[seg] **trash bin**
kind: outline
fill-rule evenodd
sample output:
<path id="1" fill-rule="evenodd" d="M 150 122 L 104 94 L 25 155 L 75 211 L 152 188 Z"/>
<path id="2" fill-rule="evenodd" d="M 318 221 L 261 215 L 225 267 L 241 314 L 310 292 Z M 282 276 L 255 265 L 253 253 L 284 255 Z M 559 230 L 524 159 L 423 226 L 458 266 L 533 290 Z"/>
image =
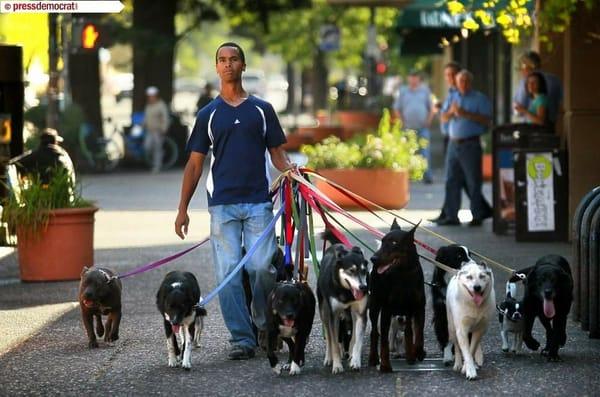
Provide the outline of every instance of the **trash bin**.
<path id="1" fill-rule="evenodd" d="M 493 202 L 493 231 L 497 234 L 514 234 L 516 225 L 514 154 L 515 149 L 557 147 L 560 141 L 558 137 L 553 134 L 545 127 L 526 123 L 498 125 L 492 132 L 492 147 L 493 161 L 492 180 Z"/>
<path id="2" fill-rule="evenodd" d="M 515 236 L 517 241 L 568 241 L 568 171 L 565 151 L 560 150 L 558 143 L 553 147 L 539 148 L 515 148 L 515 192 L 516 214 L 516 231 Z"/>

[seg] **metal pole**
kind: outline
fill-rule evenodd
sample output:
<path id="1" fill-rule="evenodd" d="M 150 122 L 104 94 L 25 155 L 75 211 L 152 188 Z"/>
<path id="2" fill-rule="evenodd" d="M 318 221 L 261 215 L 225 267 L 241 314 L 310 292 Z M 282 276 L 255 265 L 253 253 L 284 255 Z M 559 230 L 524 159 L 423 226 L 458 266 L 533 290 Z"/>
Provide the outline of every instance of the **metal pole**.
<path id="1" fill-rule="evenodd" d="M 47 90 L 48 106 L 46 118 L 46 127 L 58 129 L 58 84 L 59 74 L 57 70 L 59 54 L 57 42 L 57 14 L 51 14 L 48 15 L 49 27 L 49 80 Z"/>

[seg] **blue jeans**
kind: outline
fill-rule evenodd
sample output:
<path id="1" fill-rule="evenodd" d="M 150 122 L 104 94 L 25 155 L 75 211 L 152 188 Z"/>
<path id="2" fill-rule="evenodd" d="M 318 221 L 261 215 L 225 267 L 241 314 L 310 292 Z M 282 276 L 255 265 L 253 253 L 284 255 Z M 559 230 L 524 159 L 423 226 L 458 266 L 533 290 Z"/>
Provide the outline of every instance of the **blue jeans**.
<path id="1" fill-rule="evenodd" d="M 420 149 L 419 153 L 426 159 L 427 163 L 427 167 L 424 174 L 423 179 L 426 181 L 432 181 L 431 160 L 431 134 L 429 128 L 422 128 L 416 130 L 418 137 L 428 140 L 427 145 L 425 148 Z"/>
<path id="2" fill-rule="evenodd" d="M 212 206 L 208 208 L 211 218 L 211 228 L 210 235 L 217 283 L 221 282 L 240 261 L 242 257 L 242 246 L 249 250 L 255 243 L 273 218 L 273 204 L 269 202 L 254 204 L 249 203 Z M 276 249 L 275 230 L 271 230 L 267 237 L 245 264 L 245 268 L 248 273 L 253 296 L 252 303 L 252 313 L 256 327 L 260 330 L 266 329 L 266 318 L 265 314 L 267 298 L 275 284 L 276 276 L 276 270 L 270 263 Z M 226 325 L 231 334 L 230 344 L 235 345 L 241 345 L 254 348 L 256 344 L 252 321 L 247 308 L 245 295 L 242 283 L 242 274 L 240 270 L 232 279 L 219 293 L 221 311 Z"/>
<path id="3" fill-rule="evenodd" d="M 458 220 L 458 212 L 461 206 L 462 190 L 464 185 L 470 198 L 470 208 L 474 219 L 481 219 L 489 215 L 489 207 L 482 194 L 482 150 L 480 141 L 476 140 L 472 140 L 461 143 L 449 142 L 446 157 L 446 175 L 445 198 L 443 211 L 447 219 Z"/>

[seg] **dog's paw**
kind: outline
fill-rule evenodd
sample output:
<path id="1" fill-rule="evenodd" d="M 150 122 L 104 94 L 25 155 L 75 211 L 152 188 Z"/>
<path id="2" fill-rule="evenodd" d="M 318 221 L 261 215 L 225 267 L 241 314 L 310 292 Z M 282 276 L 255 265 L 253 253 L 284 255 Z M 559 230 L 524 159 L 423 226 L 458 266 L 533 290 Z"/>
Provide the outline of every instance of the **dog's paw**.
<path id="1" fill-rule="evenodd" d="M 180 364 L 180 360 L 174 357 L 173 358 L 169 357 L 168 362 L 168 367 L 173 368 L 178 367 Z"/>
<path id="2" fill-rule="evenodd" d="M 463 372 L 463 366 L 461 362 L 457 362 L 456 359 L 453 366 L 453 370 L 456 372 Z"/>
<path id="3" fill-rule="evenodd" d="M 344 370 L 344 369 L 341 363 L 337 364 L 333 364 L 332 369 L 332 374 L 338 374 L 343 372 Z"/>
<path id="4" fill-rule="evenodd" d="M 525 345 L 531 350 L 536 351 L 540 346 L 540 344 L 535 338 L 531 337 L 527 337 L 529 338 L 524 338 Z"/>
<path id="5" fill-rule="evenodd" d="M 272 366 L 272 371 L 277 375 L 281 375 L 282 369 L 282 365 L 278 363 L 273 368 Z"/>
<path id="6" fill-rule="evenodd" d="M 326 357 L 323 362 L 323 366 L 327 367 L 332 366 L 332 360 Z"/>
<path id="7" fill-rule="evenodd" d="M 502 351 L 505 353 L 508 353 L 509 352 L 509 348 L 508 347 L 504 348 L 506 347 L 502 347 Z"/>
<path id="8" fill-rule="evenodd" d="M 379 372 L 382 373 L 389 373 L 393 372 L 392 369 L 391 364 L 390 366 L 389 363 L 386 365 L 384 364 L 380 364 L 379 367 Z"/>
<path id="9" fill-rule="evenodd" d="M 351 359 L 350 364 L 350 368 L 355 371 L 359 371 L 361 367 L 361 361 L 360 357 L 356 357 L 355 359 L 354 355 Z"/>
<path id="10" fill-rule="evenodd" d="M 100 347 L 99 346 L 97 340 L 92 340 L 88 342 L 88 347 L 91 349 Z"/>
<path id="11" fill-rule="evenodd" d="M 191 370 L 191 360 L 186 361 L 182 362 L 181 367 L 186 370 L 188 371 Z"/>
<path id="12" fill-rule="evenodd" d="M 481 367 L 483 365 L 484 361 L 484 357 L 481 348 L 478 348 L 475 353 L 474 360 L 477 366 Z"/>
<path id="13" fill-rule="evenodd" d="M 477 373 L 476 369 L 474 365 L 465 366 L 463 367 L 464 371 L 465 372 L 463 372 L 468 380 L 472 380 L 476 379 L 477 375 Z"/>
<path id="14" fill-rule="evenodd" d="M 426 351 L 423 349 L 419 349 L 417 352 L 416 359 L 419 361 L 423 361 L 426 356 Z"/>
<path id="15" fill-rule="evenodd" d="M 104 334 L 104 328 L 100 321 L 96 327 L 96 333 L 98 337 L 102 337 Z"/>
<path id="16" fill-rule="evenodd" d="M 371 366 L 377 366 L 377 365 L 379 362 L 379 358 L 377 354 L 371 354 L 373 353 L 369 354 L 368 365 Z"/>
<path id="17" fill-rule="evenodd" d="M 293 376 L 295 375 L 299 375 L 301 372 L 301 367 L 297 364 L 294 362 L 292 362 L 289 369 L 289 375 Z"/>

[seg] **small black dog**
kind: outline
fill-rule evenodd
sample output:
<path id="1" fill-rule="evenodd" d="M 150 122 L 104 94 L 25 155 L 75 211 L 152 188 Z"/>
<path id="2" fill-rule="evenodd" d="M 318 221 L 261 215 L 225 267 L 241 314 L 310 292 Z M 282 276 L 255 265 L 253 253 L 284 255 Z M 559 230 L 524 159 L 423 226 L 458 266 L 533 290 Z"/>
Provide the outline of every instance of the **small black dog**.
<path id="1" fill-rule="evenodd" d="M 441 350 L 445 352 L 445 357 L 451 357 L 452 351 L 444 351 L 452 348 L 449 342 L 448 322 L 446 308 L 446 297 L 447 283 L 445 277 L 446 271 L 436 266 L 433 272 L 431 283 L 431 288 L 433 315 L 433 322 L 435 334 Z M 463 262 L 468 262 L 472 260 L 468 248 L 464 246 L 455 244 L 441 247 L 436 254 L 435 260 L 454 269 L 460 269 Z"/>
<path id="2" fill-rule="evenodd" d="M 114 272 L 105 268 L 91 268 L 84 267 L 81 275 L 81 279 L 79 289 L 79 300 L 81 311 L 82 321 L 88 337 L 88 344 L 89 348 L 97 348 L 98 344 L 96 338 L 96 334 L 100 337 L 104 336 L 104 342 L 113 342 L 119 339 L 119 328 L 121 317 L 121 295 L 122 287 L 121 282 L 116 276 Z M 101 315 L 108 315 L 106 323 L 103 327 Z M 95 316 L 96 322 L 96 330 L 94 333 L 94 327 L 93 320 Z"/>
<path id="3" fill-rule="evenodd" d="M 549 361 L 559 361 L 558 349 L 566 344 L 566 324 L 573 297 L 573 282 L 569 262 L 561 256 L 555 255 L 546 255 L 539 259 L 534 266 L 516 272 L 526 275 L 526 286 L 523 304 L 523 311 L 525 322 L 525 327 L 523 339 L 527 347 L 532 350 L 537 350 L 541 344 L 532 336 L 532 330 L 535 317 L 539 318 L 546 331 L 546 347 L 541 351 L 543 355 L 547 356 Z M 515 282 L 520 280 L 518 276 L 513 276 L 510 281 Z"/>
<path id="4" fill-rule="evenodd" d="M 296 282 L 279 282 L 268 297 L 267 308 L 267 331 L 268 335 L 267 354 L 271 367 L 275 373 L 279 375 L 281 371 L 289 369 L 289 375 L 296 375 L 300 373 L 305 361 L 305 349 L 312 327 L 316 304 L 315 298 L 310 288 L 306 283 Z M 279 336 L 288 344 L 289 356 L 287 365 L 282 366 L 278 364 L 278 360 L 275 353 Z"/>
<path id="5" fill-rule="evenodd" d="M 376 366 L 381 356 L 379 372 L 391 372 L 389 340 L 389 330 L 392 316 L 405 316 L 405 327 L 404 336 L 406 357 L 408 364 L 414 364 L 417 360 L 421 361 L 425 358 L 424 339 L 425 303 L 424 278 L 414 242 L 414 235 L 417 225 L 409 231 L 402 231 L 395 219 L 390 230 L 383 238 L 381 246 L 371 259 L 373 266 L 370 276 L 370 288 L 369 315 L 372 327 L 369 360 L 369 365 Z M 379 329 L 381 334 L 381 343 L 380 356 L 378 352 Z M 378 327 L 378 321 L 381 313 L 380 327 Z"/>
<path id="6" fill-rule="evenodd" d="M 158 309 L 163 317 L 168 349 L 168 367 L 175 367 L 180 364 L 186 370 L 191 370 L 191 357 L 192 343 L 198 348 L 203 327 L 203 318 L 206 314 L 206 310 L 198 305 L 201 294 L 199 285 L 195 276 L 191 272 L 172 271 L 165 276 L 157 293 L 156 302 Z M 177 339 L 178 333 L 183 341 L 180 350 Z"/>
<path id="7" fill-rule="evenodd" d="M 524 321 L 522 310 L 523 310 L 523 302 L 516 299 L 516 283 L 507 282 L 506 289 L 506 296 L 504 301 L 497 305 L 497 309 L 499 313 L 499 319 L 501 331 L 502 345 L 503 352 L 511 351 L 514 353 L 520 353 L 523 341 Z M 510 346 L 508 338 L 509 336 L 513 337 Z"/>

